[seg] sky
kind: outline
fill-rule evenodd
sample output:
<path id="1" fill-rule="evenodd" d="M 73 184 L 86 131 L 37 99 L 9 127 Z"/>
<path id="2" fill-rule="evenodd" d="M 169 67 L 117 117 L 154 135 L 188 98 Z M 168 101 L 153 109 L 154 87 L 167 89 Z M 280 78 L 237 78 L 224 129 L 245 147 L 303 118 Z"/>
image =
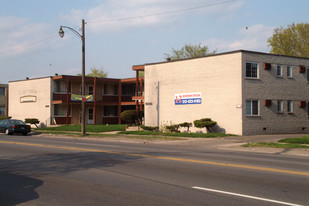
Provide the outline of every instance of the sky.
<path id="1" fill-rule="evenodd" d="M 219 53 L 242 49 L 269 53 L 267 39 L 272 35 L 274 28 L 285 27 L 293 23 L 309 23 L 309 0 L 189 0 L 58 0 L 0 0 L 0 84 L 6 84 L 10 81 L 52 76 L 56 73 L 60 75 L 75 75 L 82 72 L 82 43 L 80 38 L 68 29 L 64 29 L 65 34 L 64 38 L 60 38 L 58 34 L 61 25 L 70 27 L 81 33 L 81 21 L 85 18 L 86 73 L 90 72 L 91 68 L 103 69 L 110 78 L 126 78 L 135 77 L 135 72 L 131 70 L 133 65 L 165 61 L 165 54 L 171 53 L 172 48 L 179 49 L 186 44 L 208 46 L 211 51 L 215 50 Z"/>

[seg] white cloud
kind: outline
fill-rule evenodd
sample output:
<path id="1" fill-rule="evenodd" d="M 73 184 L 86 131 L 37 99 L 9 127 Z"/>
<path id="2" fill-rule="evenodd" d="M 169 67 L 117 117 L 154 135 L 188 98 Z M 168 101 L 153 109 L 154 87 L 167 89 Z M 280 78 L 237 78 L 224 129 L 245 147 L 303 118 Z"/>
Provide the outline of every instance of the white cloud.
<path id="1" fill-rule="evenodd" d="M 222 11 L 226 15 L 229 13 L 233 13 L 243 5 L 243 1 L 239 1 L 224 3 L 227 1 L 219 0 L 209 0 L 205 2 L 205 0 L 193 0 L 189 1 L 185 0 L 108 0 L 103 3 L 86 11 L 73 9 L 68 15 L 61 17 L 72 25 L 73 24 L 79 26 L 81 19 L 84 18 L 88 23 L 87 28 L 97 32 L 111 32 L 150 26 L 156 26 L 169 25 L 185 18 L 188 14 L 201 15 L 210 15 L 211 13 L 213 19 L 215 13 L 218 19 L 221 18 Z M 200 7 L 202 8 L 184 12 L 173 12 L 179 10 L 186 9 L 196 7 Z M 172 12 L 170 15 L 165 15 L 166 12 Z M 132 17 L 141 17 L 139 18 L 130 18 Z M 155 14 L 161 14 L 159 15 L 153 15 Z"/>
<path id="2" fill-rule="evenodd" d="M 246 50 L 267 51 L 268 51 L 267 43 L 267 39 L 272 35 L 273 29 L 276 27 L 266 26 L 262 24 L 258 24 L 256 25 L 248 26 L 248 28 L 243 28 L 238 31 L 238 39 L 234 40 L 213 39 L 209 39 L 203 42 L 207 45 L 212 49 L 217 49 L 220 51 L 226 51 L 242 49 Z"/>
<path id="3" fill-rule="evenodd" d="M 0 37 L 1 41 L 0 48 L 0 54 L 3 56 L 11 56 L 42 48 L 42 43 L 48 39 L 52 38 L 51 27 L 50 25 L 43 23 L 31 23 L 28 19 L 11 16 L 0 17 Z"/>

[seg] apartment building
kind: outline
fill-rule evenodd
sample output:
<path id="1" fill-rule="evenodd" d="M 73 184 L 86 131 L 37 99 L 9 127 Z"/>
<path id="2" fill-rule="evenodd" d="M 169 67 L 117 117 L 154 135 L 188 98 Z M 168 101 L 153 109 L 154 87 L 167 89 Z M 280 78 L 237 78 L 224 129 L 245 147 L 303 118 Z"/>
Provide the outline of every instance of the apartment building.
<path id="1" fill-rule="evenodd" d="M 217 122 L 216 131 L 241 135 L 273 134 L 288 133 L 309 133 L 309 58 L 302 58 L 249 51 L 240 50 L 197 58 L 146 64 L 133 66 L 138 78 L 139 71 L 144 71 L 145 85 L 145 95 L 140 94 L 134 99 L 142 99 L 145 103 L 145 126 L 160 126 L 192 121 L 203 118 L 211 118 Z M 191 128 L 191 132 L 206 132 L 198 128 Z"/>
<path id="2" fill-rule="evenodd" d="M 0 116 L 7 116 L 8 114 L 8 85 L 6 84 L 0 84 Z"/>
<path id="3" fill-rule="evenodd" d="M 41 121 L 41 126 L 48 126 L 52 124 L 79 124 L 81 121 L 81 76 L 60 75 L 56 75 L 51 77 L 46 77 L 9 82 L 9 90 L 10 94 L 9 99 L 9 115 L 15 118 L 24 120 L 26 118 L 37 118 Z M 85 103 L 85 114 L 86 124 L 114 124 L 121 123 L 120 113 L 125 110 L 136 108 L 136 103 L 131 97 L 135 95 L 136 87 L 136 78 L 126 79 L 100 78 L 94 77 L 85 77 L 85 94 L 89 97 Z"/>

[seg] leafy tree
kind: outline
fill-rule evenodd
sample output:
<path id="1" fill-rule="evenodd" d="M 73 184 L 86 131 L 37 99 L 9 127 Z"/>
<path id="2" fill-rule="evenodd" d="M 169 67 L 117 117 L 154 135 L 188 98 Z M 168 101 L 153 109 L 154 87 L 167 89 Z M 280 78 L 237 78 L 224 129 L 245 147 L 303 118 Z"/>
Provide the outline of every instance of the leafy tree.
<path id="1" fill-rule="evenodd" d="M 177 50 L 173 48 L 171 54 L 163 54 L 167 57 L 166 58 L 171 60 L 172 61 L 189 58 L 200 57 L 209 55 L 217 53 L 216 52 L 216 50 L 210 52 L 208 47 L 206 46 L 201 46 L 201 43 L 195 45 L 189 44 L 185 44 L 181 49 Z"/>
<path id="2" fill-rule="evenodd" d="M 105 72 L 104 72 L 103 68 L 99 69 L 97 69 L 94 65 L 91 69 L 91 70 L 92 71 L 84 76 L 91 77 L 98 77 L 105 78 L 107 77 L 107 73 Z M 78 76 L 80 76 L 83 74 L 78 74 Z"/>
<path id="3" fill-rule="evenodd" d="M 296 24 L 294 23 L 292 24 L 287 26 L 287 28 L 282 27 L 274 29 L 273 34 L 267 41 L 268 42 L 268 46 L 272 48 L 270 52 L 274 54 L 279 54 L 292 56 L 303 57 L 309 57 L 309 23 L 300 23 Z"/>
<path id="4" fill-rule="evenodd" d="M 194 126 L 200 128 L 204 128 L 205 126 L 207 133 L 211 132 L 211 129 L 209 129 L 217 124 L 217 122 L 213 121 L 209 118 L 202 118 L 204 119 L 196 120 L 194 122 Z"/>

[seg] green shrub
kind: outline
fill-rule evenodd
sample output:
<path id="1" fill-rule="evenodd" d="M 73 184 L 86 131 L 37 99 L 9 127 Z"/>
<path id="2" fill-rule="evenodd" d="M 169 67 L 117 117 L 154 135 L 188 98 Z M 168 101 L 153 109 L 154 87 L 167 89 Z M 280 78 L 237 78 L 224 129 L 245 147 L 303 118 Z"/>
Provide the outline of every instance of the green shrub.
<path id="1" fill-rule="evenodd" d="M 196 120 L 194 122 L 195 127 L 200 128 L 204 128 L 205 126 L 207 133 L 211 132 L 211 127 L 215 126 L 218 123 L 216 122 L 211 120 L 211 118 L 202 118 L 204 119 Z"/>
<path id="2" fill-rule="evenodd" d="M 40 121 L 36 118 L 26 118 L 25 121 L 25 123 L 34 124 L 37 128 L 39 127 L 35 124 L 38 124 Z"/>
<path id="3" fill-rule="evenodd" d="M 121 113 L 121 117 L 122 121 L 123 121 L 128 124 L 133 124 L 137 123 L 137 117 L 136 110 L 126 110 Z M 139 118 L 141 124 L 142 119 L 144 116 L 144 111 L 140 111 L 139 114 Z"/>
<path id="4" fill-rule="evenodd" d="M 7 116 L 0 116 L 0 121 L 4 120 L 5 119 L 11 119 L 13 117 Z"/>
<path id="5" fill-rule="evenodd" d="M 154 127 L 142 125 L 141 127 L 143 130 L 150 131 L 159 131 L 159 128 L 158 127 Z"/>
<path id="6" fill-rule="evenodd" d="M 179 124 L 173 124 L 169 126 L 166 126 L 167 129 L 171 132 L 179 133 L 180 131 L 179 130 L 179 126 L 180 128 Z"/>
<path id="7" fill-rule="evenodd" d="M 179 124 L 180 127 L 184 127 L 187 128 L 187 132 L 189 133 L 189 131 L 190 133 L 189 128 L 192 127 L 192 123 L 186 122 Z"/>

